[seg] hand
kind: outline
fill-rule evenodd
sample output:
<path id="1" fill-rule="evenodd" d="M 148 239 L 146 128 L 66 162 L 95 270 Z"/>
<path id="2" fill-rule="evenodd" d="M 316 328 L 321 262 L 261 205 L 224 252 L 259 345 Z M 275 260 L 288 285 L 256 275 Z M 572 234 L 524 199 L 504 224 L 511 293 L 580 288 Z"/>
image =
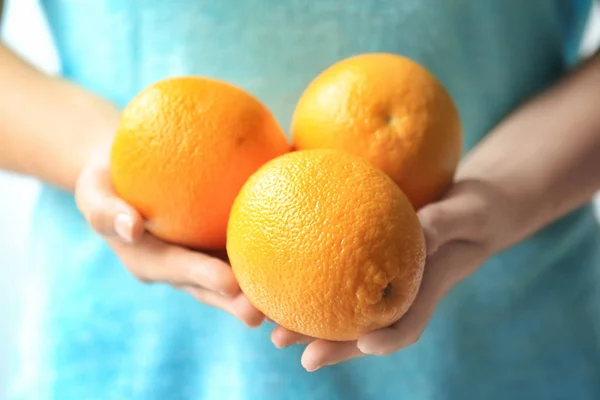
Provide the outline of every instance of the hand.
<path id="1" fill-rule="evenodd" d="M 230 313 L 249 326 L 259 326 L 265 318 L 248 300 L 240 289 L 230 267 L 225 260 L 224 254 L 208 255 L 165 243 L 145 231 L 143 219 L 136 210 L 118 197 L 113 190 L 109 170 L 109 151 L 101 151 L 87 163 L 77 181 L 75 195 L 78 207 L 95 231 L 102 235 L 124 265 L 135 277 L 144 282 L 166 282 L 188 293 L 204 304 L 218 308 Z"/>
<path id="2" fill-rule="evenodd" d="M 366 334 L 356 341 L 338 342 L 316 339 L 292 332 L 280 326 L 276 327 L 272 334 L 272 341 L 276 347 L 282 348 L 294 344 L 308 344 L 303 354 L 301 363 L 309 372 L 350 359 L 367 355 L 388 355 L 417 342 L 432 316 L 439 301 L 447 294 L 450 289 L 477 269 L 496 250 L 493 243 L 491 231 L 499 226 L 490 206 L 500 199 L 493 189 L 477 181 L 463 181 L 453 187 L 444 199 L 421 209 L 418 213 L 425 235 L 428 256 L 421 287 L 416 299 L 407 313 L 397 322 L 389 327 Z"/>

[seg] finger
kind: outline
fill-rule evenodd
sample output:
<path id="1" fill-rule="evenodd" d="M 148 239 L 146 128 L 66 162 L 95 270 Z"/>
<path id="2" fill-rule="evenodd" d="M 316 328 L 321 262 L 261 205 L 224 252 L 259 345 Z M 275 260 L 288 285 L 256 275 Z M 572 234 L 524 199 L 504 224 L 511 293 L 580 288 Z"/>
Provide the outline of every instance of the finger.
<path id="1" fill-rule="evenodd" d="M 220 309 L 229 313 L 243 322 L 250 327 L 256 327 L 260 325 L 264 319 L 264 315 L 251 304 L 243 293 L 239 293 L 236 297 L 224 297 L 216 293 L 203 289 L 191 287 L 184 287 L 182 290 L 189 294 L 202 303 Z"/>
<path id="2" fill-rule="evenodd" d="M 365 354 L 380 356 L 389 355 L 404 348 L 408 347 L 416 343 L 419 339 L 422 333 L 424 327 L 414 324 L 399 324 L 398 328 L 394 327 L 386 328 L 372 332 L 362 337 L 357 343 L 357 347 Z"/>
<path id="3" fill-rule="evenodd" d="M 307 371 L 312 372 L 317 370 L 323 367 L 332 365 L 354 358 L 364 356 L 364 354 L 358 349 L 356 341 L 340 342 L 336 342 L 324 340 L 316 340 L 308 345 L 303 354 L 301 361 L 302 365 Z"/>
<path id="4" fill-rule="evenodd" d="M 250 327 L 256 327 L 260 325 L 264 320 L 264 315 L 259 310 L 254 307 L 246 296 L 241 292 L 233 301 L 233 315 L 242 320 Z"/>
<path id="5" fill-rule="evenodd" d="M 445 198 L 438 202 L 427 205 L 417 213 L 425 235 L 427 252 L 428 256 L 434 253 L 444 244 L 453 240 L 478 241 L 485 230 L 487 207 L 487 201 L 475 190 L 466 190 L 464 185 L 458 184 L 448 194 Z"/>
<path id="6" fill-rule="evenodd" d="M 467 242 L 461 243 L 453 242 L 441 248 L 442 249 L 430 258 L 425 269 L 420 289 L 415 300 L 405 315 L 397 322 L 390 327 L 366 334 L 358 340 L 357 346 L 364 354 L 381 355 L 387 355 L 416 343 L 432 317 L 439 302 L 446 294 L 460 279 L 464 278 L 463 270 L 469 269 L 467 263 L 475 261 L 478 265 L 480 257 L 478 246 Z"/>
<path id="7" fill-rule="evenodd" d="M 140 240 L 144 232 L 143 220 L 140 214 L 132 207 L 118 197 L 113 190 L 108 167 L 100 163 L 88 165 L 81 174 L 76 185 L 75 196 L 77 206 L 95 231 L 104 236 L 111 237 L 117 237 L 127 243 L 132 243 Z"/>
<path id="8" fill-rule="evenodd" d="M 240 289 L 230 266 L 222 260 L 197 252 L 165 243 L 151 235 L 147 234 L 133 247 L 116 240 L 108 241 L 129 271 L 139 279 L 145 282 L 165 282 L 177 286 L 188 286 L 201 287 L 219 293 L 232 296 L 239 293 Z"/>
<path id="9" fill-rule="evenodd" d="M 229 264 L 229 258 L 226 250 L 222 249 L 217 249 L 219 250 L 208 250 L 204 251 L 204 253 L 212 257 L 217 258 Z"/>
<path id="10" fill-rule="evenodd" d="M 134 243 L 139 241 L 142 237 L 144 233 L 144 221 L 137 211 L 118 198 L 105 198 L 104 200 L 91 208 L 88 214 L 88 221 L 94 230 L 104 236 L 111 237 L 117 237 L 126 243 Z"/>
<path id="11" fill-rule="evenodd" d="M 280 348 L 284 348 L 296 344 L 305 344 L 310 342 L 315 339 L 309 336 L 294 332 L 283 327 L 279 325 L 274 328 L 271 336 L 271 340 L 275 347 Z"/>

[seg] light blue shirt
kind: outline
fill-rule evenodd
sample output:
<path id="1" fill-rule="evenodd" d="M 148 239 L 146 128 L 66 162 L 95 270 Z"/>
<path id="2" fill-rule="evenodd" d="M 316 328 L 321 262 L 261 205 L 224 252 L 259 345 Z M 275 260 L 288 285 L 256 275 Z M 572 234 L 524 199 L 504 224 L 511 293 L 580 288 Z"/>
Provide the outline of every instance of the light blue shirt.
<path id="1" fill-rule="evenodd" d="M 12 399 L 103 400 L 237 400 L 302 399 L 517 400 L 600 399 L 600 230 L 588 205 L 544 229 L 532 238 L 492 258 L 477 273 L 456 287 L 440 305 L 419 343 L 388 357 L 365 357 L 309 374 L 300 367 L 301 346 L 278 351 L 270 344 L 270 325 L 253 330 L 221 311 L 209 308 L 166 285 L 145 286 L 131 277 L 99 237 L 94 234 L 77 211 L 72 196 L 47 186 L 41 194 L 34 220 L 32 256 L 36 259 L 36 298 L 30 298 L 22 334 L 30 339 L 22 350 Z M 61 60 L 64 76 L 122 106 L 146 85 L 171 75 L 195 74 L 221 78 L 243 87 L 264 100 L 287 130 L 294 105 L 306 84 L 324 68 L 342 58 L 362 52 L 382 51 L 400 53 L 422 63 L 442 80 L 458 104 L 465 129 L 467 152 L 497 123 L 524 100 L 556 81 L 573 63 L 591 1 L 548 0 L 314 0 L 144 0 L 42 0 Z"/>

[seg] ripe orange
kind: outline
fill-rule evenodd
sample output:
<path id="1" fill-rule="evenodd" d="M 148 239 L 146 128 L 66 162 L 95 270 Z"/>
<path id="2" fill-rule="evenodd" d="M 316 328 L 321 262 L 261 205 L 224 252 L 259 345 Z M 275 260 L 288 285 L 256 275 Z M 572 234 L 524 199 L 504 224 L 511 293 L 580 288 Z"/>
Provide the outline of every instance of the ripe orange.
<path id="1" fill-rule="evenodd" d="M 268 317 L 290 330 L 315 337 L 333 340 L 352 340 L 369 331 L 388 326 L 400 318 L 407 310 L 415 298 L 422 276 L 425 257 L 424 238 L 415 211 L 401 190 L 388 176 L 365 161 L 344 151 L 323 149 L 292 152 L 270 161 L 252 175 L 235 200 L 228 226 L 227 250 L 234 273 L 243 291 L 251 302 Z"/>
<path id="2" fill-rule="evenodd" d="M 227 223 L 233 201 L 247 178 L 267 161 L 290 150 L 282 130 L 268 109 L 255 98 L 241 89 L 220 81 L 199 77 L 179 77 L 159 81 L 140 92 L 124 109 L 111 151 L 111 175 L 116 192 L 140 212 L 148 221 L 148 229 L 156 236 L 167 241 L 195 248 L 225 248 Z"/>
<path id="3" fill-rule="evenodd" d="M 461 123 L 454 102 L 440 82 L 422 66 L 402 56 L 382 53 L 356 55 L 332 65 L 313 80 L 301 96 L 294 113 L 291 129 L 294 148 L 299 150 L 318 148 L 340 148 L 366 159 L 389 175 L 402 189 L 417 209 L 439 198 L 451 184 L 461 155 L 462 145 Z"/>

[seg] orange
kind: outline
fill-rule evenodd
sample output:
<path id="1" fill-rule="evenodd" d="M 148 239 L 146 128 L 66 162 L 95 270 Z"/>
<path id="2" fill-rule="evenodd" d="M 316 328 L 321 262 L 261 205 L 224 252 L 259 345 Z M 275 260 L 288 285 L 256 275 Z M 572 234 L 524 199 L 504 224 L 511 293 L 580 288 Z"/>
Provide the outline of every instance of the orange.
<path id="1" fill-rule="evenodd" d="M 393 54 L 376 53 L 358 55 L 338 62 L 325 70 L 311 82 L 302 95 L 296 107 L 291 128 L 294 149 L 340 148 L 366 159 L 391 177 L 403 190 L 417 209 L 439 198 L 451 184 L 461 155 L 462 145 L 461 121 L 453 100 L 439 81 L 426 69 L 410 59 Z"/>
<path id="2" fill-rule="evenodd" d="M 414 301 L 422 276 L 425 257 L 424 239 L 418 219 L 409 201 L 398 186 L 385 174 L 357 156 L 338 150 L 321 149 L 292 152 L 270 161 L 252 175 L 235 200 L 228 226 L 227 252 L 235 275 L 243 291 L 253 305 L 274 321 L 293 331 L 314 337 L 332 340 L 352 340 L 369 331 L 388 326 L 400 318 Z"/>
<path id="3" fill-rule="evenodd" d="M 177 77 L 156 82 L 140 92 L 123 111 L 111 152 L 111 169 L 112 181 L 117 194 L 138 210 L 146 220 L 149 231 L 163 240 L 194 248 L 225 248 L 227 221 L 235 197 L 248 177 L 267 161 L 289 151 L 289 146 L 282 130 L 268 109 L 254 97 L 241 89 L 224 82 L 201 77 Z"/>

